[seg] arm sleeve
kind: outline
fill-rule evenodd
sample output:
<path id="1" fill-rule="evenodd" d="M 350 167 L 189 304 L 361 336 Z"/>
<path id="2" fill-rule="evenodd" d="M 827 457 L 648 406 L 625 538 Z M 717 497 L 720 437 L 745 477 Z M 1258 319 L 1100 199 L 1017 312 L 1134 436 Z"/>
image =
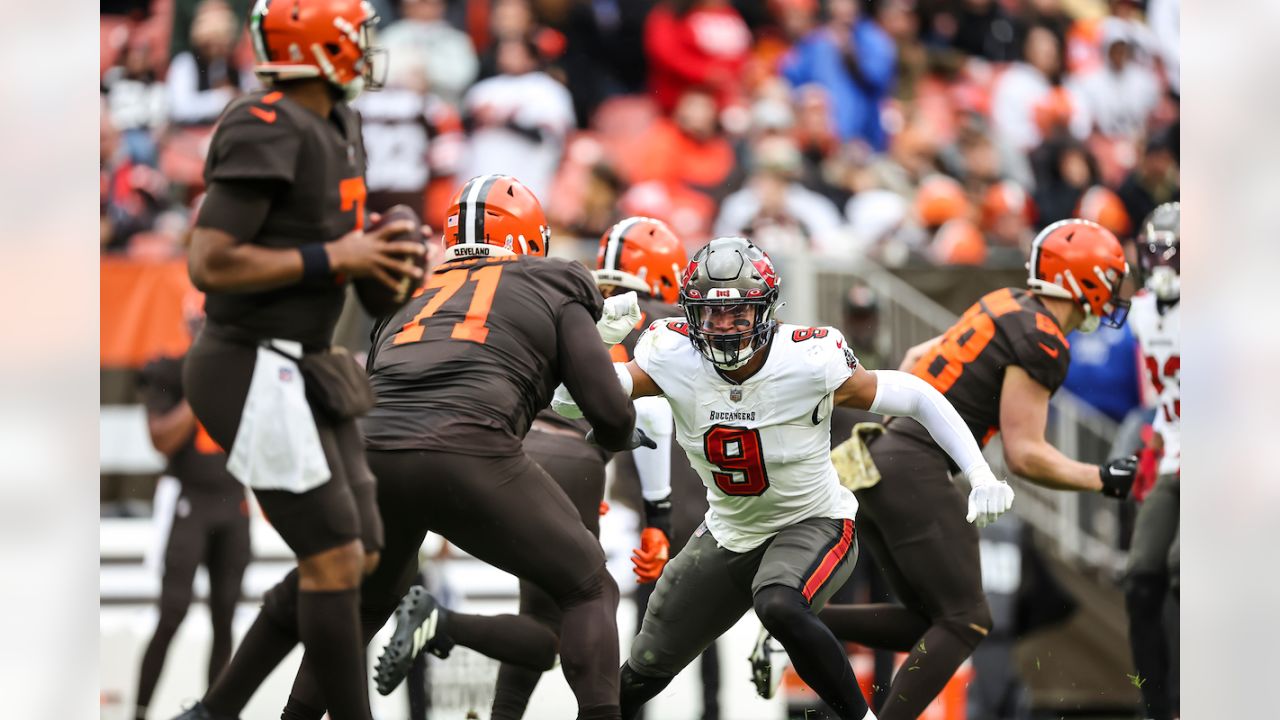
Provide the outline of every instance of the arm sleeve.
<path id="1" fill-rule="evenodd" d="M 611 359 L 600 340 L 592 318 L 585 307 L 575 302 L 565 306 L 558 319 L 557 332 L 558 353 L 562 381 L 595 431 L 596 442 L 606 450 L 619 451 L 626 448 L 636 421 L 636 410 L 621 387 Z"/>
<path id="2" fill-rule="evenodd" d="M 272 198 L 277 188 L 275 183 L 263 181 L 219 181 L 210 186 L 197 218 L 196 226 L 220 230 L 229 234 L 240 242 L 247 242 L 256 237 L 270 210 Z"/>
<path id="3" fill-rule="evenodd" d="M 877 391 L 869 411 L 880 414 L 911 417 L 923 425 L 937 444 L 942 447 L 966 476 L 975 468 L 987 465 L 976 440 L 960 416 L 943 395 L 923 380 L 908 373 L 890 370 L 873 371 L 877 380 Z"/>
<path id="4" fill-rule="evenodd" d="M 659 501 L 671 495 L 671 466 L 670 461 L 673 426 L 673 414 L 667 401 L 660 397 L 644 397 L 634 401 L 637 417 L 636 423 L 657 445 L 656 449 L 640 447 L 632 451 L 637 470 L 644 499 L 650 502 Z"/>

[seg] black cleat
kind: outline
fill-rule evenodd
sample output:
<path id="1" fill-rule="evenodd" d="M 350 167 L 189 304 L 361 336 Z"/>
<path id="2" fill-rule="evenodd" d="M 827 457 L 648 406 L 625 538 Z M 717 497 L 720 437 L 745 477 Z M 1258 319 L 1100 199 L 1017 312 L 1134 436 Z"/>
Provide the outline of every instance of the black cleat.
<path id="1" fill-rule="evenodd" d="M 384 649 L 377 663 L 375 677 L 378 693 L 388 696 L 405 678 L 417 656 L 425 650 L 440 658 L 447 658 L 455 643 L 445 633 L 447 612 L 423 586 L 413 586 L 400 603 L 395 613 L 396 627 L 390 641 Z"/>
<path id="2" fill-rule="evenodd" d="M 209 709 L 201 702 L 196 702 L 193 706 L 187 709 L 172 720 L 240 720 L 232 716 L 222 715 L 215 713 Z"/>

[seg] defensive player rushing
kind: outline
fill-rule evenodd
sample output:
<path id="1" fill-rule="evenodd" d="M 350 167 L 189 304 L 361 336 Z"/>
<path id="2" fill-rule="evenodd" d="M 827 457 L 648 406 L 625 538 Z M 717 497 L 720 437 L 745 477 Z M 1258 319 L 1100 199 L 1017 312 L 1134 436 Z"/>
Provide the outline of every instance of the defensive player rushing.
<path id="1" fill-rule="evenodd" d="M 364 235 L 365 161 L 358 118 L 346 103 L 374 79 L 368 32 L 377 19 L 368 3 L 358 0 L 258 0 L 250 24 L 257 66 L 268 90 L 246 95 L 227 106 L 213 137 L 204 170 L 208 191 L 193 232 L 188 266 L 195 286 L 207 292 L 207 323 L 185 360 L 184 387 L 193 412 L 215 441 L 229 451 L 228 470 L 254 491 L 268 519 L 299 559 L 298 568 L 265 594 L 262 609 L 230 664 L 200 701 L 180 718 L 234 718 L 270 672 L 300 640 L 314 658 L 334 720 L 369 720 L 368 683 L 358 615 L 360 579 L 376 562 L 383 535 L 374 502 L 374 483 L 354 419 L 367 407 L 370 393 L 362 373 L 348 355 L 327 351 L 350 278 L 369 278 L 394 290 L 402 279 L 422 277 L 412 262 L 424 252 L 421 242 L 385 240 L 390 234 L 418 232 L 410 223 L 387 223 L 380 231 Z"/>
<path id="2" fill-rule="evenodd" d="M 657 320 L 648 327 L 620 378 L 633 397 L 664 395 L 673 407 L 677 439 L 707 486 L 710 507 L 704 523 L 661 575 L 629 658 L 621 669 L 622 718 L 629 719 L 710 643 L 752 608 L 788 651 L 799 674 L 843 719 L 874 718 L 864 702 L 841 644 L 813 614 L 848 577 L 856 554 L 853 519 L 858 503 L 840 484 L 830 458 L 830 415 L 835 404 L 918 418 L 965 472 L 981 496 L 983 515 L 1004 512 L 1012 502 L 1012 490 L 994 477 L 959 415 L 934 388 L 905 372 L 863 370 L 838 330 L 781 324 L 775 318 L 780 281 L 767 255 L 743 238 L 717 238 L 696 254 L 683 273 L 680 300 L 686 318 Z M 576 410 L 570 394 L 558 393 L 552 407 L 571 414 Z"/>
<path id="3" fill-rule="evenodd" d="M 944 395 L 962 416 L 971 438 L 984 444 L 1000 431 L 1006 463 L 1014 474 L 1054 489 L 1101 492 L 1111 497 L 1126 498 L 1132 483 L 1136 460 L 1128 457 L 1100 467 L 1069 459 L 1044 439 L 1049 399 L 1065 378 L 1070 356 L 1065 333 L 1077 328 L 1089 333 L 1101 324 L 1122 325 L 1129 304 L 1118 296 L 1127 268 L 1120 242 L 1108 230 L 1085 220 L 1065 220 L 1046 227 L 1033 242 L 1027 289 L 1005 288 L 985 295 L 945 334 L 909 350 L 902 366 Z M 870 457 L 882 480 L 857 492 L 859 530 L 903 605 L 883 604 L 826 607 L 819 616 L 839 639 L 878 648 L 910 653 L 879 710 L 881 720 L 917 719 L 991 627 L 990 611 L 982 588 L 977 529 L 961 520 L 966 502 L 949 477 L 955 466 L 922 425 L 908 416 L 889 419 L 884 433 L 868 443 Z M 970 517 L 973 521 L 973 501 L 992 490 L 976 486 L 970 496 Z M 770 692 L 769 682 L 758 682 L 762 695 Z M 991 519 L 977 516 L 979 527 Z M 767 667 L 758 674 L 768 681 Z"/>
<path id="4" fill-rule="evenodd" d="M 149 703 L 160 676 L 170 644 L 193 600 L 193 583 L 198 566 L 204 564 L 209 575 L 208 607 L 213 630 L 208 669 L 210 686 L 230 659 L 232 649 L 232 621 L 241 590 L 242 579 L 251 556 L 248 512 L 244 488 L 225 469 L 227 456 L 197 421 L 182 391 L 183 357 L 155 359 L 143 368 L 139 384 L 147 414 L 150 437 L 155 448 L 168 458 L 165 474 L 180 483 L 181 493 L 174 506 L 164 555 L 158 624 L 142 658 L 136 699 L 135 720 L 146 720 Z"/>
<path id="5" fill-rule="evenodd" d="M 585 266 L 545 256 L 550 235 L 541 206 L 529 190 L 510 176 L 486 175 L 470 179 L 454 197 L 445 221 L 445 258 L 410 302 L 378 326 L 367 367 L 378 400 L 363 424 L 370 465 L 378 478 L 378 498 L 387 539 L 379 568 L 364 582 L 361 613 L 367 642 L 395 610 L 398 627 L 377 668 L 378 691 L 388 694 L 403 678 L 420 649 L 445 657 L 456 642 L 501 661 L 543 671 L 552 668 L 558 646 L 566 679 L 579 701 L 579 718 L 616 720 L 618 713 L 616 610 L 620 593 L 606 570 L 603 551 L 565 492 L 523 452 L 521 443 L 538 411 L 545 406 L 561 381 L 589 400 L 583 409 L 601 447 L 610 450 L 630 449 L 643 438 L 634 433 L 635 411 L 619 384 L 596 325 L 606 306 Z M 396 607 L 416 573 L 418 551 L 428 530 L 436 532 L 466 552 L 539 587 L 552 598 L 563 619 L 561 635 L 529 615 L 479 616 L 444 611 L 418 586 Z M 327 691 L 312 669 L 324 658 L 306 654 L 283 718 L 321 718 Z M 605 324 L 621 326 L 620 338 L 637 321 L 634 314 L 622 312 Z"/>
<path id="6" fill-rule="evenodd" d="M 618 222 L 602 236 L 594 278 L 605 297 L 627 294 L 637 296 L 638 319 L 629 326 L 621 325 L 608 337 L 609 328 L 601 327 L 601 335 L 615 357 L 632 353 L 645 318 L 668 316 L 659 292 L 674 297 L 685 258 L 683 246 L 662 221 L 635 216 Z M 523 444 L 525 453 L 551 476 L 573 503 L 583 524 L 598 538 L 600 507 L 604 497 L 607 454 L 584 438 L 591 427 L 583 420 L 569 420 L 546 408 L 535 417 Z M 637 424 L 659 447 L 638 447 L 630 453 L 636 461 L 643 498 L 645 527 L 633 559 L 638 583 L 654 583 L 668 557 L 672 527 L 672 494 L 670 464 L 672 417 L 667 401 L 655 398 L 636 401 Z M 490 720 L 519 720 L 543 672 L 508 661 L 500 666 Z M 519 614 L 534 617 L 560 635 L 561 613 L 553 598 L 529 580 L 520 580 Z"/>
<path id="7" fill-rule="evenodd" d="M 1154 422 L 1153 449 L 1160 455 L 1155 485 L 1140 505 L 1131 546 L 1125 591 L 1130 628 L 1130 640 L 1147 719 L 1168 720 L 1175 717 L 1174 690 L 1170 682 L 1170 656 L 1177 650 L 1170 646 L 1168 629 L 1163 621 L 1166 593 L 1171 590 L 1176 598 L 1179 591 L 1180 424 L 1180 336 L 1179 299 L 1180 203 L 1161 204 L 1144 220 L 1136 240 L 1139 276 L 1145 288 L 1134 297 L 1131 323 L 1159 401 Z"/>

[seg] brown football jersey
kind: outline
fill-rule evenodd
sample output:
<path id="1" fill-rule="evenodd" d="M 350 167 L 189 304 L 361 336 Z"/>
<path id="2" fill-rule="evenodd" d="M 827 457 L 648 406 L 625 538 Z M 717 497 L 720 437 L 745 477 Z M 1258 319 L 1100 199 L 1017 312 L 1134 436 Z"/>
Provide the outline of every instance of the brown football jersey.
<path id="1" fill-rule="evenodd" d="M 985 445 L 999 430 L 1000 402 L 1005 371 L 1008 366 L 1019 366 L 1051 392 L 1057 391 L 1065 379 L 1070 361 L 1069 345 L 1057 321 L 1037 297 L 1025 289 L 1005 288 L 987 294 L 971 307 L 943 336 L 942 341 L 916 363 L 911 372 L 925 380 L 945 396 L 962 417 L 980 444 Z M 894 419 L 893 427 L 929 439 L 927 431 L 915 421 L 905 418 Z"/>
<path id="2" fill-rule="evenodd" d="M 610 348 L 610 353 L 614 362 L 626 363 L 632 359 L 636 342 L 648 324 L 655 320 L 671 317 L 683 317 L 683 311 L 677 306 L 668 304 L 642 293 L 638 293 L 638 302 L 641 312 L 641 319 L 635 328 L 619 343 Z M 538 414 L 538 419 L 563 428 L 576 430 L 585 435 L 591 426 L 583 419 L 572 420 L 559 415 L 548 407 Z"/>
<path id="3" fill-rule="evenodd" d="M 267 247 L 286 248 L 334 240 L 364 224 L 366 195 L 364 152 L 358 115 L 345 103 L 337 102 L 329 119 L 321 117 L 278 92 L 256 92 L 235 100 L 224 112 L 213 135 L 205 167 L 205 183 L 248 183 L 255 191 L 271 194 L 271 207 L 259 232 L 250 242 Z M 236 328 L 256 337 L 293 339 L 309 345 L 328 345 L 344 301 L 343 278 L 305 282 L 261 292 L 209 292 L 205 308 L 211 322 Z"/>
<path id="4" fill-rule="evenodd" d="M 229 496 L 237 500 L 243 499 L 244 488 L 226 469 L 227 457 L 223 450 L 209 435 L 205 428 L 197 423 L 196 431 L 169 459 L 165 473 L 179 479 L 185 490 Z M 183 358 L 157 358 L 143 367 L 138 380 L 142 400 L 149 413 L 162 414 L 172 411 L 184 398 L 182 379 Z"/>
<path id="5" fill-rule="evenodd" d="M 460 259 L 435 267 L 421 290 L 376 330 L 368 366 L 378 404 L 361 423 L 368 447 L 379 450 L 428 449 L 489 456 L 517 454 L 536 412 L 546 407 L 556 386 L 561 382 L 557 355 L 558 319 L 563 308 L 570 303 L 582 304 L 596 321 L 601 316 L 603 300 L 585 266 L 564 259 L 523 256 Z"/>

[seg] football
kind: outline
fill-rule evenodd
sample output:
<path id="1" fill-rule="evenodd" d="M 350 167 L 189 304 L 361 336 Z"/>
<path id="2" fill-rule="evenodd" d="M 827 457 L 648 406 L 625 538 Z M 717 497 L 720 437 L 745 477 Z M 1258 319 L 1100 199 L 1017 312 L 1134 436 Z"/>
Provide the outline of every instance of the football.
<path id="1" fill-rule="evenodd" d="M 409 297 L 416 286 L 414 278 L 403 276 L 395 289 L 389 288 L 373 277 L 357 278 L 354 283 L 356 291 L 361 303 L 372 316 L 379 317 L 389 314 L 399 308 Z M 412 223 L 414 231 L 388 236 L 387 241 L 417 240 L 425 245 L 425 240 L 417 230 L 421 223 L 416 212 L 407 206 L 401 204 L 394 206 L 384 213 L 378 222 L 366 228 L 366 232 L 374 232 L 389 223 L 404 221 Z M 426 253 L 414 259 L 417 268 L 425 270 L 426 264 Z"/>

